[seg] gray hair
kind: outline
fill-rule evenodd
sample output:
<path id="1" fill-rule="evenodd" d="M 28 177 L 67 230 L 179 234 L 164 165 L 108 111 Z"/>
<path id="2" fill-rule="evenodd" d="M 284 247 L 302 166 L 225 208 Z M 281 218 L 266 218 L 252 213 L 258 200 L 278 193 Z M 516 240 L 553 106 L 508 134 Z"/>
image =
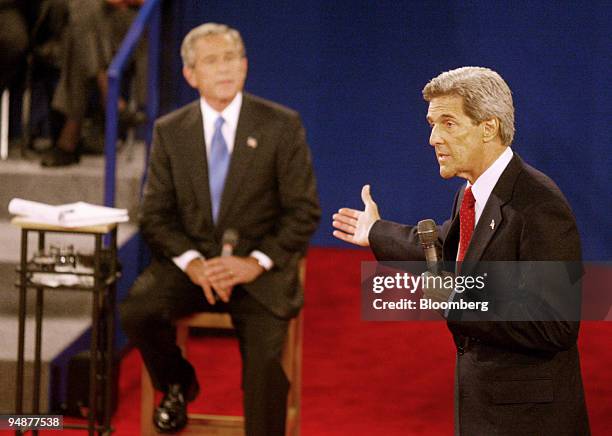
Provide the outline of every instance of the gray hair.
<path id="1" fill-rule="evenodd" d="M 192 67 L 195 65 L 195 43 L 201 38 L 213 35 L 229 35 L 232 40 L 238 45 L 242 57 L 247 56 L 242 38 L 239 32 L 235 29 L 223 24 L 209 22 L 198 26 L 192 29 L 184 38 L 181 47 L 181 54 L 183 66 Z"/>
<path id="2" fill-rule="evenodd" d="M 492 118 L 498 118 L 500 125 L 500 137 L 503 144 L 508 146 L 512 143 L 515 131 L 514 122 L 514 107 L 510 88 L 499 74 L 490 69 L 481 67 L 464 67 L 444 72 L 430 81 L 423 89 L 422 93 L 425 100 L 429 102 L 436 97 L 450 95 L 462 96 L 464 111 L 476 124 Z"/>

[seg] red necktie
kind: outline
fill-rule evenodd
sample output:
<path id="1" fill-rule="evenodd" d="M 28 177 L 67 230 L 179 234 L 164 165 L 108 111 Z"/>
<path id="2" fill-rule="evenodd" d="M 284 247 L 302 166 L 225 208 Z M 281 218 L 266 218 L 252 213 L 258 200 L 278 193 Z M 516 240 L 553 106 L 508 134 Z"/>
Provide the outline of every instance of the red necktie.
<path id="1" fill-rule="evenodd" d="M 463 261 L 471 240 L 475 225 L 475 200 L 470 186 L 465 190 L 460 209 L 460 237 L 458 261 Z"/>

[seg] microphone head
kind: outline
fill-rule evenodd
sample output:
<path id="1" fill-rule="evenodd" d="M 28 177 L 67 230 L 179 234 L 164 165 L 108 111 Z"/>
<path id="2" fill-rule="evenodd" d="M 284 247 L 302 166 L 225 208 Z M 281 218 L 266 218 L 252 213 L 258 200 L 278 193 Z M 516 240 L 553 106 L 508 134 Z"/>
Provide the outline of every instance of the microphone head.
<path id="1" fill-rule="evenodd" d="M 225 230 L 222 236 L 222 245 L 224 246 L 228 245 L 232 247 L 233 248 L 235 248 L 238 242 L 239 235 L 237 230 L 229 228 Z"/>
<path id="2" fill-rule="evenodd" d="M 417 229 L 418 236 L 421 244 L 426 245 L 435 244 L 437 240 L 437 228 L 434 219 L 426 219 L 418 222 Z"/>

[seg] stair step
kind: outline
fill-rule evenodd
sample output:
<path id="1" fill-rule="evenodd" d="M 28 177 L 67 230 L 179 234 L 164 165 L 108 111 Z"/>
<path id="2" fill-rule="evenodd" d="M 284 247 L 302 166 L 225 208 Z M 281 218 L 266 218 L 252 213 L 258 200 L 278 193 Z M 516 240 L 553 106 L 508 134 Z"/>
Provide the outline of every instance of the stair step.
<path id="1" fill-rule="evenodd" d="M 102 204 L 104 192 L 104 155 L 84 155 L 79 164 L 66 167 L 52 168 L 45 168 L 40 166 L 40 157 L 23 159 L 16 153 L 12 153 L 7 161 L 0 161 L 0 215 L 0 219 L 9 219 L 8 204 L 11 199 L 17 197 L 56 205 L 79 201 L 83 201 L 95 204 Z M 116 185 L 116 207 L 127 208 L 131 217 L 135 220 L 139 201 L 140 180 L 143 173 L 145 149 L 144 144 L 138 143 L 128 150 L 123 149 L 117 154 Z"/>

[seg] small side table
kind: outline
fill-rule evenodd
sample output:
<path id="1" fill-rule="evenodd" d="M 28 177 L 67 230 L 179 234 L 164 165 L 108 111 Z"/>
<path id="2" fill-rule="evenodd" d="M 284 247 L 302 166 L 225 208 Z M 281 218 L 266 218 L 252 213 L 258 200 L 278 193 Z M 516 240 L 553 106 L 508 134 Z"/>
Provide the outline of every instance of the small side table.
<path id="1" fill-rule="evenodd" d="M 94 264 L 93 273 L 74 273 L 93 277 L 93 286 L 69 286 L 61 289 L 92 292 L 92 329 L 90 349 L 88 425 L 70 424 L 63 427 L 88 430 L 89 435 L 111 433 L 111 395 L 112 363 L 114 348 L 114 316 L 116 292 L 116 284 L 118 276 L 117 247 L 117 223 L 75 228 L 60 227 L 31 221 L 18 217 L 11 220 L 12 224 L 21 228 L 21 251 L 18 282 L 16 285 L 19 289 L 19 321 L 15 413 L 21 415 L 23 410 L 24 370 L 25 366 L 24 349 L 25 339 L 26 299 L 28 289 L 36 289 L 35 322 L 35 342 L 33 380 L 32 414 L 40 414 L 41 351 L 44 290 L 51 288 L 42 284 L 32 282 L 30 278 L 32 273 L 52 273 L 29 263 L 28 238 L 30 233 L 38 233 L 38 251 L 45 251 L 45 234 L 50 233 L 83 234 L 94 236 Z M 104 254 L 108 254 L 109 263 L 107 271 L 103 271 L 102 261 Z M 98 418 L 98 405 L 101 405 L 102 423 Z M 108 238 L 108 247 L 104 246 L 104 237 Z M 34 435 L 38 434 L 38 430 L 31 430 Z M 22 434 L 18 429 L 15 434 Z"/>

